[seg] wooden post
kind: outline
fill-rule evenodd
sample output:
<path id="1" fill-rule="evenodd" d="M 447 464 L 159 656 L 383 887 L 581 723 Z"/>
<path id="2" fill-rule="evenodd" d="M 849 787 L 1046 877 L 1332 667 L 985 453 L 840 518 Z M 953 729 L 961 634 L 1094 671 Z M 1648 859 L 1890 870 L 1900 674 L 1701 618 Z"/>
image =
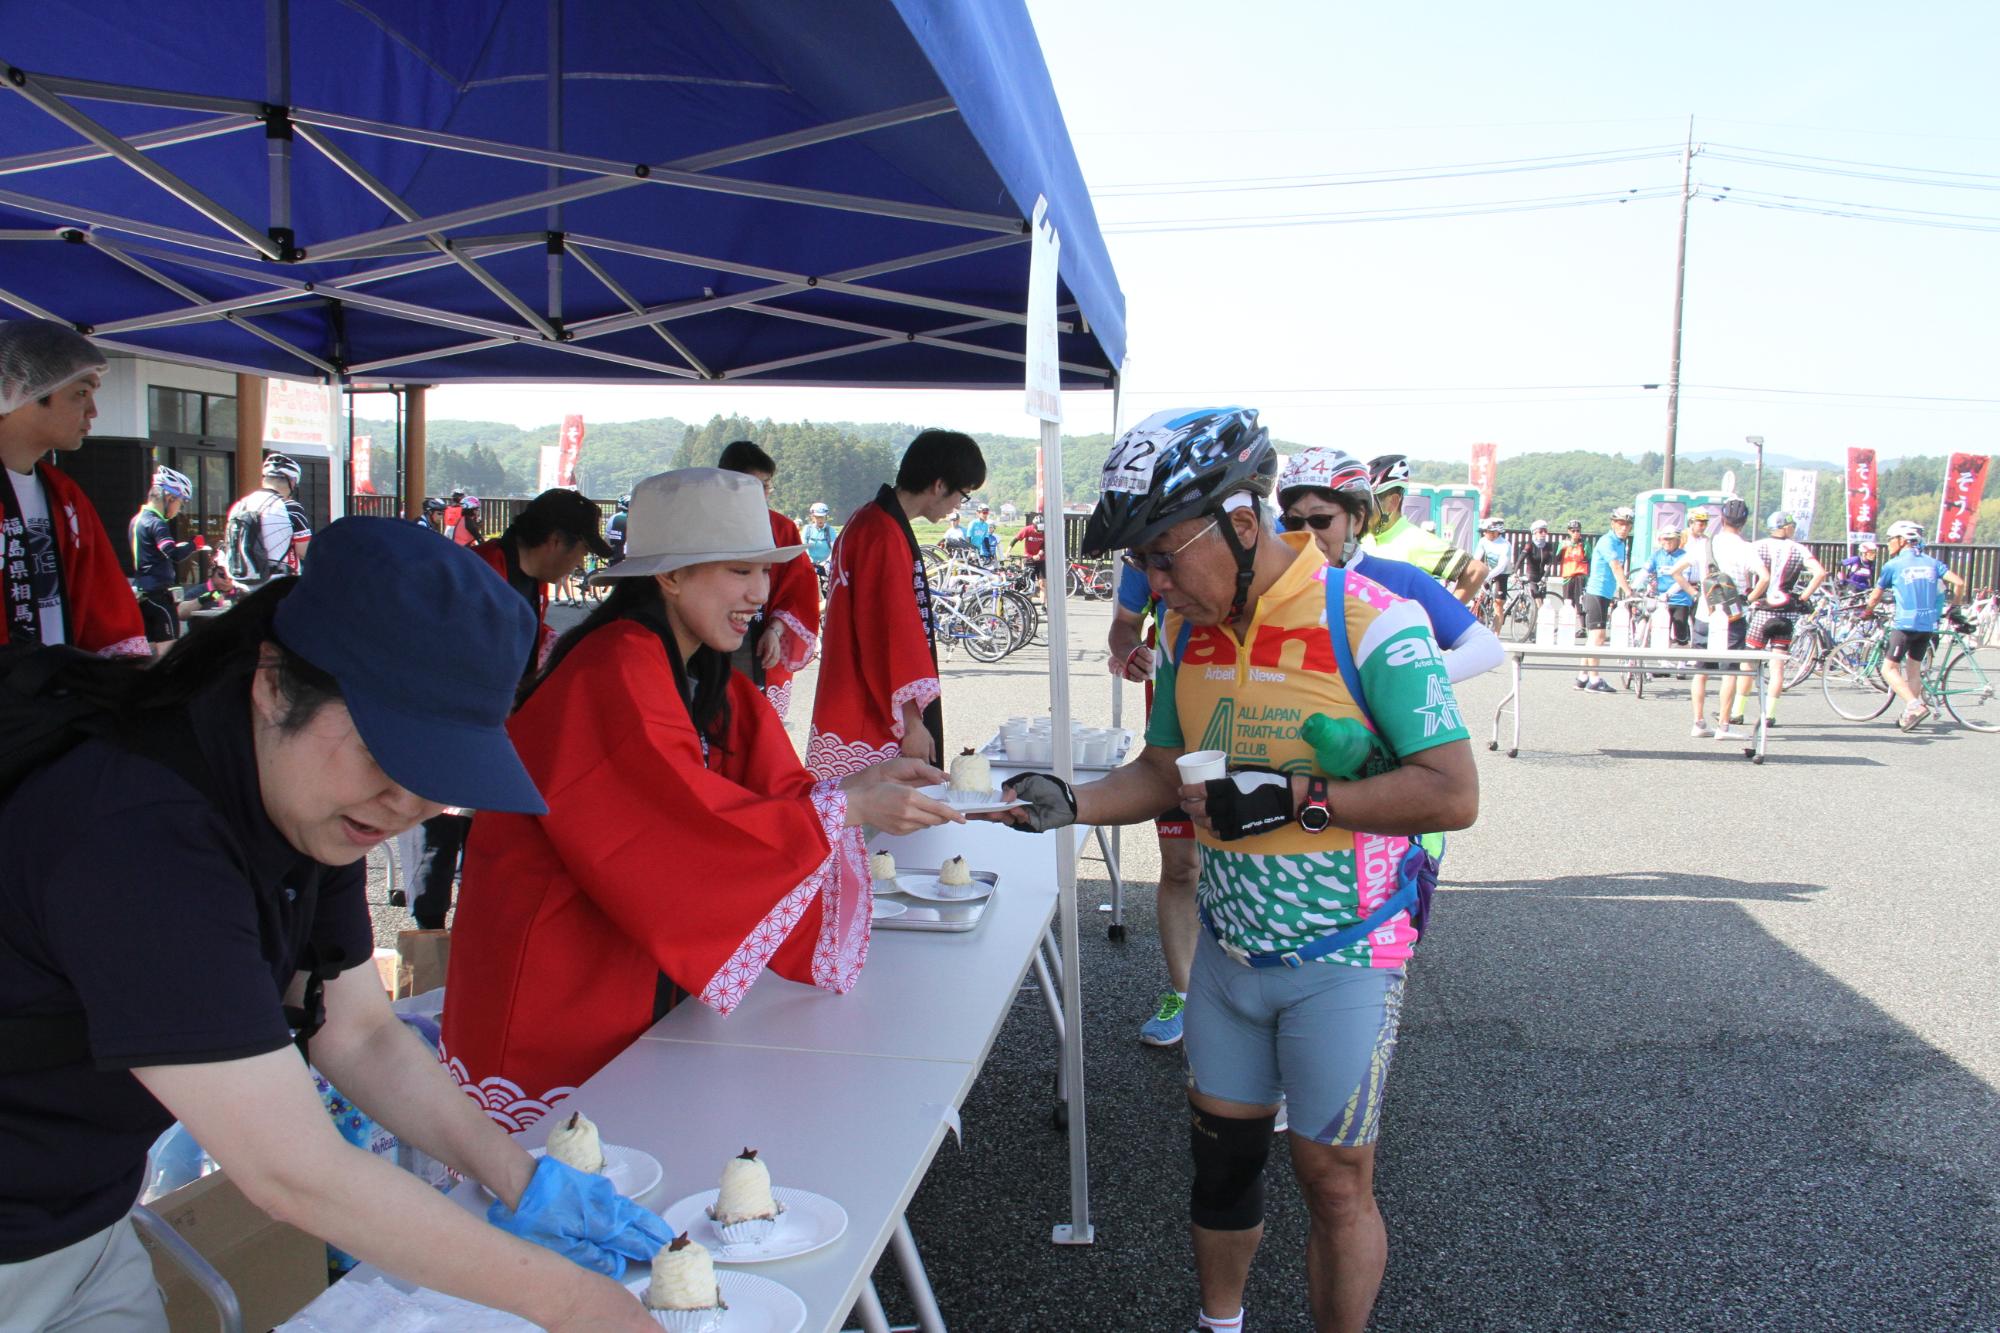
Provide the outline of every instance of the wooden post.
<path id="1" fill-rule="evenodd" d="M 404 486 L 403 511 L 405 517 L 415 519 L 422 516 L 422 505 L 426 492 L 426 456 L 425 399 L 426 385 L 405 386 L 404 438 L 401 443 Z"/>
<path id="2" fill-rule="evenodd" d="M 263 485 L 262 470 L 266 383 L 262 377 L 239 373 L 236 377 L 237 415 L 235 473 L 235 496 L 239 498 L 259 489 Z"/>

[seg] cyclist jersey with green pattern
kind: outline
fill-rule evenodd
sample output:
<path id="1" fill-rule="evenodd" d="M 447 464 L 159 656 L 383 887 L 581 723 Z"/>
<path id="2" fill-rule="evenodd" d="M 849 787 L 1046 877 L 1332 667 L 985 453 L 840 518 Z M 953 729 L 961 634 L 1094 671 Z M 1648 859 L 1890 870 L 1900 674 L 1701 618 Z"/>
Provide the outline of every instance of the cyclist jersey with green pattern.
<path id="1" fill-rule="evenodd" d="M 1401 516 L 1384 531 L 1364 536 L 1362 543 L 1371 553 L 1410 564 L 1449 584 L 1457 580 L 1471 560 L 1471 555 L 1439 535 L 1428 532 Z"/>
<path id="2" fill-rule="evenodd" d="M 1221 626 L 1188 626 L 1170 612 L 1160 639 L 1164 646 L 1146 743 L 1170 750 L 1224 749 L 1232 767 L 1263 767 L 1294 774 L 1314 772 L 1314 758 L 1299 729 L 1312 714 L 1362 719 L 1341 676 L 1326 622 L 1325 560 L 1305 534 L 1286 534 L 1298 558 L 1255 606 L 1243 641 Z M 1394 893 L 1408 838 L 1330 829 L 1314 835 L 1295 824 L 1226 844 L 1198 831 L 1201 850 L 1200 902 L 1223 945 L 1250 952 L 1286 952 L 1363 920 Z M 1469 737 L 1423 610 L 1356 571 L 1346 574 L 1345 632 L 1379 736 L 1399 758 Z M 1418 934 L 1402 912 L 1361 942 L 1317 960 L 1353 966 L 1398 967 L 1407 962 Z M 1341 803 L 1337 783 L 1330 799 L 1336 811 Z"/>

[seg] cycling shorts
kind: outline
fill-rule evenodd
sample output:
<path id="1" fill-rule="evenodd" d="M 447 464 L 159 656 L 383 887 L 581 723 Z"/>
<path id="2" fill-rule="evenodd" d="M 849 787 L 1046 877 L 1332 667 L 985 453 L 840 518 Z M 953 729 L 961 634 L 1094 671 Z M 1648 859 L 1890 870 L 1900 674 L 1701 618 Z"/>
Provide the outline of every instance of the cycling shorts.
<path id="1" fill-rule="evenodd" d="M 1928 657 L 1934 647 L 1937 636 L 1936 632 L 1928 632 L 1897 629 L 1891 632 L 1887 651 L 1889 659 L 1896 662 L 1901 662 L 1907 659 L 1921 663 Z"/>
<path id="2" fill-rule="evenodd" d="M 1695 608 L 1690 605 L 1668 603 L 1668 610 L 1671 642 L 1676 646 L 1686 646 L 1690 643 L 1691 627 Z"/>
<path id="3" fill-rule="evenodd" d="M 1178 806 L 1155 817 L 1155 822 L 1157 835 L 1161 840 L 1191 840 L 1195 837 L 1194 827 L 1190 818 L 1184 810 Z"/>
<path id="4" fill-rule="evenodd" d="M 1608 629 L 1613 605 L 1612 599 L 1586 592 L 1581 595 L 1580 607 L 1584 629 Z"/>
<path id="5" fill-rule="evenodd" d="M 147 642 L 171 642 L 178 637 L 178 614 L 172 591 L 167 589 L 141 591 L 137 595 Z"/>
<path id="6" fill-rule="evenodd" d="M 1503 601 L 1507 594 L 1512 576 L 1511 573 L 1492 574 L 1487 581 L 1487 585 L 1493 592 L 1495 596 Z"/>
<path id="7" fill-rule="evenodd" d="M 1749 613 L 1747 620 L 1746 643 L 1749 648 L 1757 649 L 1789 647 L 1794 637 L 1796 613 L 1787 608 L 1781 609 L 1755 607 Z"/>
<path id="8" fill-rule="evenodd" d="M 1184 1029 L 1189 1085 L 1207 1096 L 1252 1105 L 1275 1105 L 1283 1095 L 1292 1133 L 1331 1146 L 1366 1146 L 1377 1140 L 1388 1072 L 1397 1039 L 1404 982 L 1402 968 L 1364 968 L 1310 961 L 1297 968 L 1253 968 L 1231 959 L 1205 927 L 1200 933 L 1192 966 Z"/>
<path id="9" fill-rule="evenodd" d="M 1748 623 L 1745 617 L 1727 620 L 1726 646 L 1729 650 L 1741 649 L 1746 646 Z M 1695 647 L 1702 648 L 1710 646 L 1711 634 L 1709 619 L 1698 618 L 1693 625 Z M 1710 671 L 1720 671 L 1723 665 L 1718 662 L 1711 661 L 1698 664 L 1699 668 Z"/>

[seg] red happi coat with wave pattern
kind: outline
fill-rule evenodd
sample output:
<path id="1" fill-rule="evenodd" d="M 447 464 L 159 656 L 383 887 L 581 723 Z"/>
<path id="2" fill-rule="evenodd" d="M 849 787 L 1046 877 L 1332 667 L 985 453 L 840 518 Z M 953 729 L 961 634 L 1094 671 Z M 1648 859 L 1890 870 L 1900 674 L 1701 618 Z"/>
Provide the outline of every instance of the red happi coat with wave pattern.
<path id="1" fill-rule="evenodd" d="M 923 711 L 935 745 L 934 760 L 943 757 L 941 687 L 929 616 L 929 592 L 914 537 L 892 488 L 884 486 L 876 499 L 854 512 L 836 540 L 830 563 L 830 586 L 821 645 L 821 662 L 806 763 L 817 774 L 831 779 L 857 772 L 901 753 L 905 703 L 913 702 Z"/>
<path id="2" fill-rule="evenodd" d="M 530 1126 L 643 1033 L 682 992 L 727 1014 L 764 970 L 840 993 L 852 987 L 866 958 L 872 902 L 859 829 L 845 828 L 846 800 L 835 783 L 813 781 L 764 696 L 740 673 L 729 678 L 731 720 L 723 745 L 711 748 L 695 730 L 662 641 L 644 625 L 621 620 L 596 631 L 570 652 L 510 722 L 510 736 L 550 808 L 546 817 L 481 812 L 470 833 L 453 936 L 443 1028 L 446 1062 L 462 1088 L 509 1130 Z"/>
<path id="3" fill-rule="evenodd" d="M 819 650 L 821 615 L 818 576 L 808 556 L 803 554 L 771 566 L 770 587 L 763 613 L 765 621 L 784 625 L 783 657 L 777 666 L 764 668 L 763 690 L 782 721 L 789 718 L 793 676 L 813 660 Z M 802 546 L 803 538 L 795 521 L 773 509 L 768 513 L 775 547 Z"/>

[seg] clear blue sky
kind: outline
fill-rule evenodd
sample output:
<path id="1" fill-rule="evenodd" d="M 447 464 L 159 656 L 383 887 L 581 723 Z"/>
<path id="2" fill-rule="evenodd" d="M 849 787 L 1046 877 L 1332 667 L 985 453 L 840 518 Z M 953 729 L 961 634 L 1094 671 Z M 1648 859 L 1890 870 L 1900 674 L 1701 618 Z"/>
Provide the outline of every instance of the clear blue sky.
<path id="1" fill-rule="evenodd" d="M 1552 447 L 1637 452 L 1663 444 L 1681 143 L 1694 114 L 1696 200 L 1690 222 L 1680 438 L 1683 450 L 1734 447 L 1758 433 L 1773 452 L 1835 460 L 1850 443 L 1898 454 L 1999 449 L 2000 105 L 1991 54 L 2000 47 L 2000 5 L 1956 4 L 1425 5 L 1029 3 L 1129 304 L 1126 416 L 1200 400 L 1249 402 L 1283 438 L 1451 459 L 1484 438 L 1508 453 Z M 1028 434 L 1017 395 L 837 393 L 775 390 L 478 389 L 435 391 L 432 413 L 546 424 L 575 409 L 596 420 L 738 411 L 757 416 L 914 420 Z M 1329 214 L 1464 210 L 1524 200 L 1600 198 L 1631 190 L 1632 202 L 1391 221 L 1317 223 Z M 1108 429 L 1107 395 L 1070 395 L 1070 430 Z M 1301 177 L 1436 176 L 1440 167 L 1480 174 L 1369 184 L 1307 184 Z M 1974 230 L 1825 216 L 1801 208 L 1928 219 Z M 1588 154 L 1632 159 L 1552 170 L 1527 160 Z M 1538 169 L 1493 173 L 1500 160 Z"/>

